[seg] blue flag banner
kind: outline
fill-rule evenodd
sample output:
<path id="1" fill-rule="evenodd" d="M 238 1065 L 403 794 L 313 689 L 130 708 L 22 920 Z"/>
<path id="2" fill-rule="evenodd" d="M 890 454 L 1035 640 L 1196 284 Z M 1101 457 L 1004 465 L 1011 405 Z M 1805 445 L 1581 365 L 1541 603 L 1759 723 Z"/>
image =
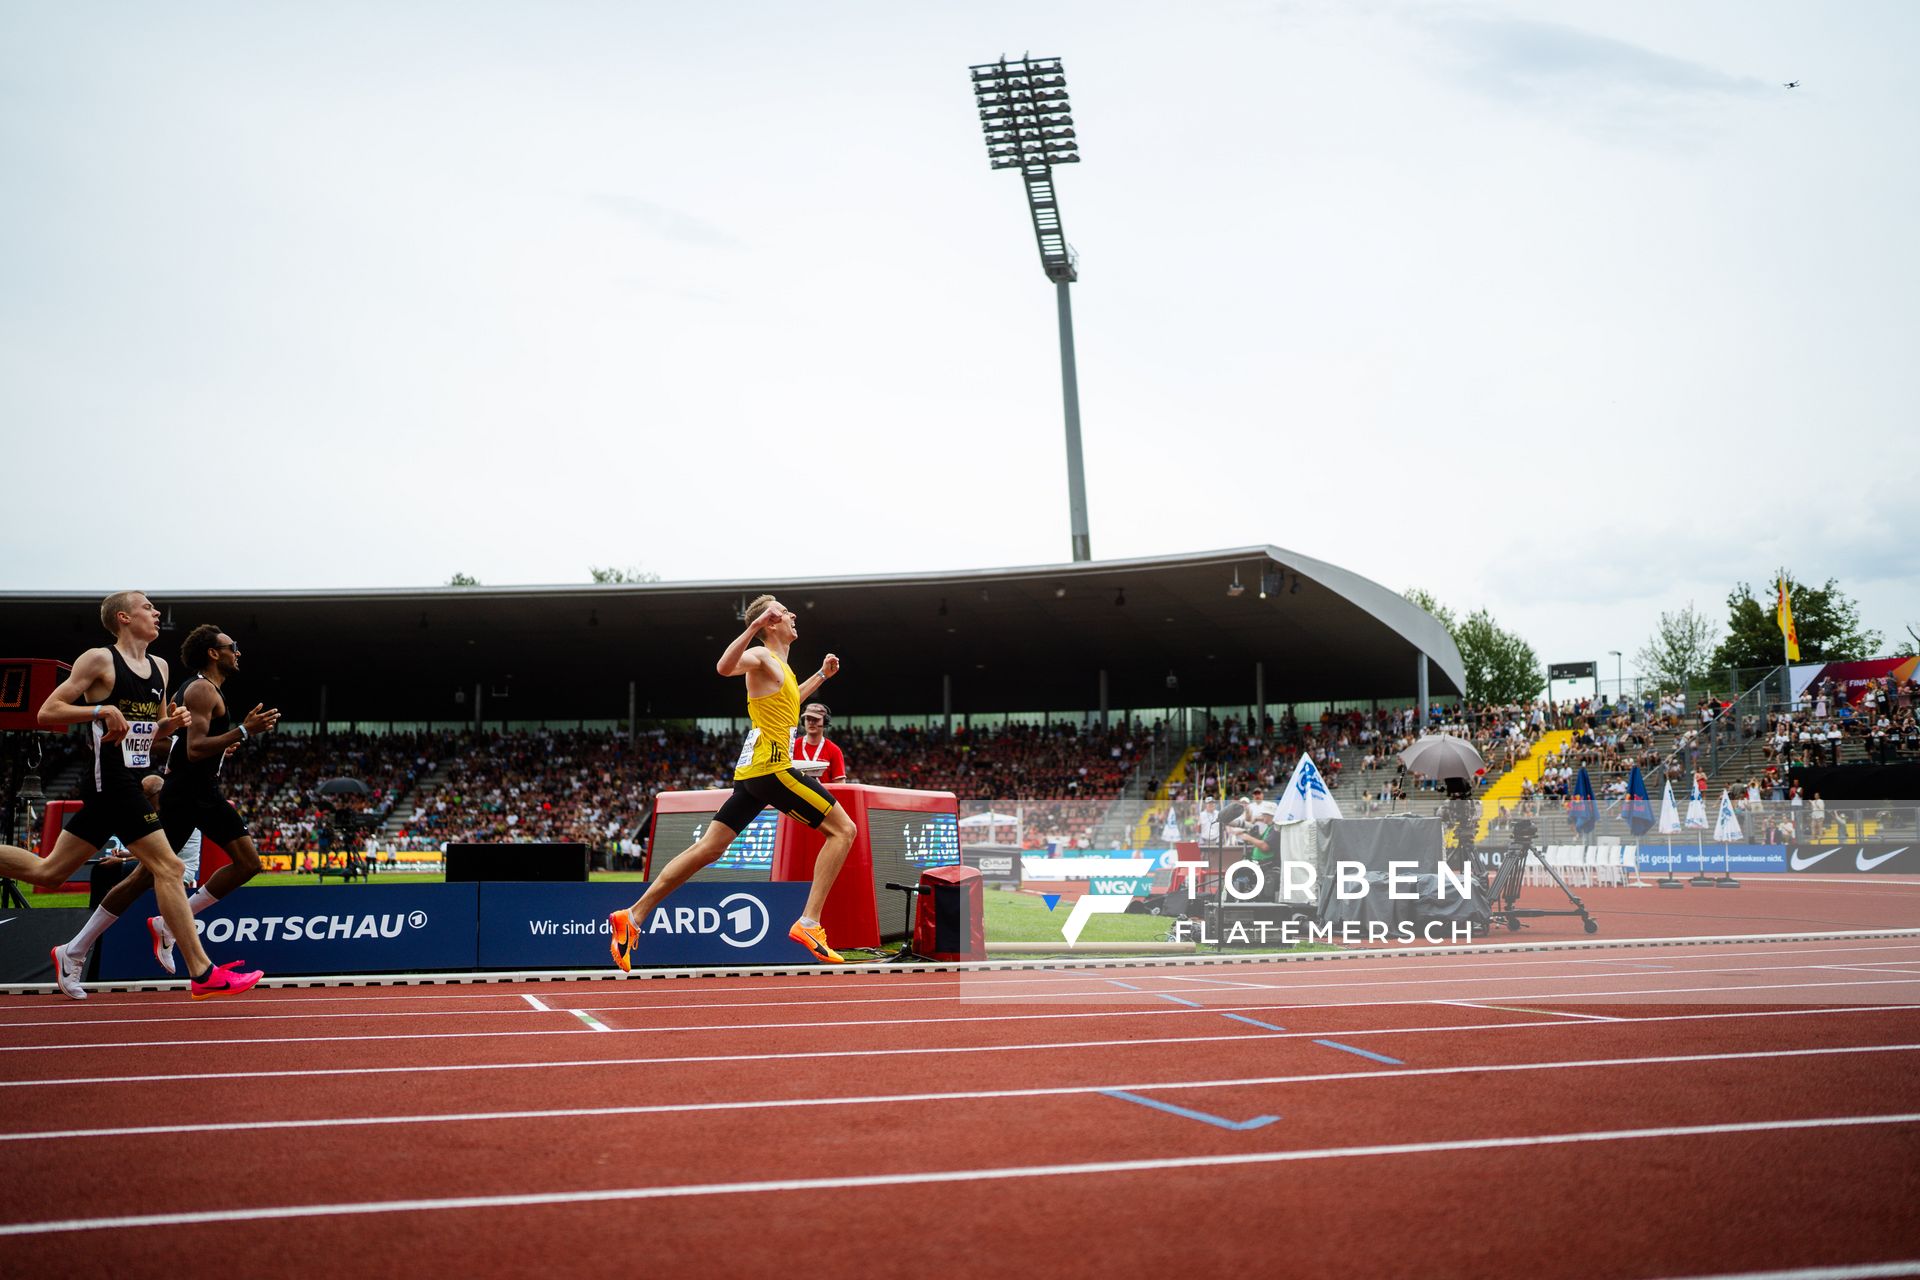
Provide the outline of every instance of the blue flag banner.
<path id="1" fill-rule="evenodd" d="M 1568 804 L 1568 817 L 1573 828 L 1583 834 L 1593 831 L 1597 821 L 1597 809 L 1592 784 L 1586 767 L 1582 764 L 1576 777 L 1572 795 Z"/>
<path id="2" fill-rule="evenodd" d="M 1627 794 L 1622 807 L 1622 816 L 1634 836 L 1641 836 L 1654 825 L 1654 815 L 1640 768 L 1636 765 L 1632 769 L 1628 783 Z"/>

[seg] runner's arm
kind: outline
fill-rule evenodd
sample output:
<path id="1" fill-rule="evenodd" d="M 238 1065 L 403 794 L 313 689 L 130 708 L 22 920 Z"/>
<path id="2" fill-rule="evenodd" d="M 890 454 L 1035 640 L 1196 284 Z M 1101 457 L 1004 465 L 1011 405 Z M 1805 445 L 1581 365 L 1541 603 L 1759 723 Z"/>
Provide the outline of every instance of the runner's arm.
<path id="1" fill-rule="evenodd" d="M 98 718 L 106 723 L 108 742 L 116 741 L 127 733 L 127 722 L 118 707 L 108 704 L 80 705 L 90 689 L 104 677 L 111 678 L 112 660 L 105 648 L 95 648 L 81 655 L 68 676 L 48 697 L 37 712 L 38 725 L 49 728 L 64 727 Z"/>
<path id="2" fill-rule="evenodd" d="M 825 681 L 839 672 L 840 662 L 836 655 L 829 653 L 823 661 L 822 667 L 798 687 L 799 699 L 803 705 Z"/>
<path id="3" fill-rule="evenodd" d="M 767 620 L 769 609 L 748 622 L 744 631 L 732 641 L 716 663 L 716 671 L 722 676 L 744 675 L 751 669 L 757 669 L 765 664 L 765 650 L 754 646 L 753 642 Z"/>

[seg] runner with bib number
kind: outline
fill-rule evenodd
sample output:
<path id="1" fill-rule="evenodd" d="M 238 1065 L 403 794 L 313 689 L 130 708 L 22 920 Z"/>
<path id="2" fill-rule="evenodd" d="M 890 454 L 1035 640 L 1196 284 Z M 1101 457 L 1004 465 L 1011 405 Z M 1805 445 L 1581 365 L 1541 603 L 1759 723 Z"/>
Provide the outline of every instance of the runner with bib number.
<path id="1" fill-rule="evenodd" d="M 124 590 L 103 600 L 100 617 L 115 643 L 80 655 L 67 679 L 48 696 L 38 712 L 38 723 L 48 729 L 84 725 L 92 747 L 90 767 L 82 781 L 83 805 L 44 858 L 12 846 L 0 846 L 0 876 L 53 887 L 60 884 L 112 837 L 118 837 L 152 876 L 160 911 L 186 959 L 192 998 L 201 999 L 245 992 L 259 981 L 260 971 L 238 972 L 239 961 L 214 967 L 195 935 L 183 883 L 184 867 L 168 841 L 143 778 L 153 766 L 155 750 L 188 723 L 188 713 L 167 701 L 167 664 L 147 649 L 159 635 L 160 613 L 142 592 Z M 56 986 L 72 999 L 85 999 L 77 967 L 59 945 L 52 950 Z"/>
<path id="2" fill-rule="evenodd" d="M 720 675 L 746 678 L 750 727 L 736 762 L 733 792 L 695 843 L 666 864 L 633 907 L 610 914 L 612 958 L 623 971 L 629 971 L 649 914 L 680 884 L 722 856 L 738 834 L 769 805 L 825 834 L 826 839 L 815 861 L 812 885 L 803 915 L 789 930 L 789 937 L 826 963 L 845 963 L 829 945 L 819 917 L 832 884 L 845 861 L 856 831 L 851 818 L 823 786 L 792 768 L 791 747 L 802 703 L 841 667 L 837 656 L 828 653 L 820 669 L 804 682 L 797 682 L 787 660 L 798 633 L 796 616 L 770 595 L 762 595 L 746 606 L 747 627 L 727 648 L 715 666 Z"/>

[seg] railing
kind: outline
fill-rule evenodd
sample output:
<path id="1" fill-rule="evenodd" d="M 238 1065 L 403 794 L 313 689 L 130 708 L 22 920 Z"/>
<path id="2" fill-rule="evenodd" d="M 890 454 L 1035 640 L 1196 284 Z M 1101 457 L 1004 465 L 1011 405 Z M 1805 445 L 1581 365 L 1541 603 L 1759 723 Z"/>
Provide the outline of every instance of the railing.
<path id="1" fill-rule="evenodd" d="M 1853 801 L 1824 805 L 1824 813 L 1807 804 L 1795 805 L 1782 801 L 1736 802 L 1736 813 L 1742 832 L 1739 844 L 1834 844 L 1920 840 L 1920 799 L 1873 801 Z M 1689 827 L 1670 835 L 1651 829 L 1637 836 L 1620 816 L 1619 797 L 1601 797 L 1596 825 L 1589 834 L 1576 831 L 1557 798 L 1535 815 L 1522 815 L 1537 826 L 1536 844 L 1588 844 L 1592 843 L 1675 844 L 1713 843 L 1719 796 L 1705 800 L 1706 827 Z M 1499 845 L 1510 842 L 1513 818 L 1489 834 L 1483 845 Z M 1653 801 L 1657 815 L 1658 796 Z"/>

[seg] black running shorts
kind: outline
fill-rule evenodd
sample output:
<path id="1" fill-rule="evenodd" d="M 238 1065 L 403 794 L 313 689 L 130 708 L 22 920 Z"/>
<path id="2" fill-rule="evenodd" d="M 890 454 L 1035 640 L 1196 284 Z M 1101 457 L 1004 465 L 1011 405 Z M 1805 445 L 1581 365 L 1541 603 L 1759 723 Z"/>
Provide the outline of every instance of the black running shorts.
<path id="1" fill-rule="evenodd" d="M 65 828 L 96 849 L 103 847 L 112 838 L 117 837 L 129 848 L 138 841 L 163 829 L 159 815 L 140 787 L 138 778 L 122 774 L 110 775 L 103 789 L 83 791 L 83 808 L 70 819 Z"/>
<path id="2" fill-rule="evenodd" d="M 735 781 L 732 794 L 716 814 L 714 821 L 737 833 L 743 830 L 769 805 L 812 828 L 817 828 L 837 802 L 820 783 L 791 769 Z"/>
<path id="3" fill-rule="evenodd" d="M 204 839 L 224 847 L 248 834 L 247 825 L 229 801 L 218 795 L 194 797 L 179 796 L 163 791 L 161 798 L 161 813 L 169 843 L 177 853 L 183 847 L 193 831 L 199 830 Z"/>

